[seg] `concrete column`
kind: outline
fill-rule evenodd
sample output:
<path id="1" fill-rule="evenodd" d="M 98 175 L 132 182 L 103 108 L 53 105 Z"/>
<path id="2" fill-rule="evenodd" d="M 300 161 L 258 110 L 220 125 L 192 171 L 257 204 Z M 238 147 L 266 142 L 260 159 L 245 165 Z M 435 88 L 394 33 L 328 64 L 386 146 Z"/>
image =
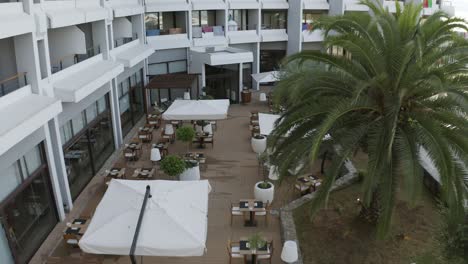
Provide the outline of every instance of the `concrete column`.
<path id="1" fill-rule="evenodd" d="M 202 87 L 205 87 L 206 85 L 206 74 L 205 65 L 203 62 L 201 69 L 201 77 Z"/>
<path id="2" fill-rule="evenodd" d="M 239 89 L 238 93 L 239 103 L 241 103 L 241 97 L 242 99 L 241 95 L 243 88 L 243 63 L 240 63 L 239 66 Z"/>
<path id="3" fill-rule="evenodd" d="M 258 42 L 253 45 L 257 45 L 256 46 L 253 53 L 254 59 L 252 65 L 252 73 L 255 74 L 260 72 L 260 45 L 262 45 Z M 259 83 L 257 83 L 252 77 L 252 88 L 258 90 L 259 90 Z"/>
<path id="4" fill-rule="evenodd" d="M 114 140 L 115 148 L 118 149 L 123 143 L 123 136 L 121 126 L 120 114 L 119 105 L 119 101 L 117 89 L 118 87 L 116 78 L 114 78 L 111 82 L 111 88 L 109 93 L 109 97 L 111 113 L 113 130 L 114 136 Z"/>
<path id="5" fill-rule="evenodd" d="M 329 1 L 330 8 L 329 9 L 329 15 L 340 15 L 344 14 L 344 0 L 331 0 L 333 1 Z"/>
<path id="6" fill-rule="evenodd" d="M 49 121 L 47 125 L 44 126 L 45 138 L 44 142 L 52 188 L 56 204 L 58 215 L 60 220 L 65 220 L 65 211 L 69 212 L 73 207 L 66 169 L 64 160 L 58 120 L 56 116 L 55 118 Z"/>
<path id="7" fill-rule="evenodd" d="M 301 0 L 297 0 L 295 1 L 289 1 L 289 5 L 287 21 L 288 24 L 287 31 L 288 29 L 287 55 L 291 55 L 301 51 L 302 45 L 302 25 L 303 9 L 303 5 Z"/>

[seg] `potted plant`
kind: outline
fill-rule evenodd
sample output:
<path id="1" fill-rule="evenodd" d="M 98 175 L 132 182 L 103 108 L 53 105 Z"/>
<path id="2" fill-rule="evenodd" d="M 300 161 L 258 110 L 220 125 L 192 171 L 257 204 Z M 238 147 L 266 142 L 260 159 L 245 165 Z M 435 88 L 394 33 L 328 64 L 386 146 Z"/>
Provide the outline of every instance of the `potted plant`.
<path id="1" fill-rule="evenodd" d="M 265 151 L 267 146 L 267 140 L 266 136 L 260 135 L 256 135 L 251 138 L 251 146 L 254 152 L 258 154 L 259 155 Z"/>
<path id="2" fill-rule="evenodd" d="M 179 176 L 180 181 L 187 181 L 200 180 L 200 172 L 199 165 L 198 161 L 194 160 L 187 160 L 189 161 L 185 161 L 185 169 Z"/>
<path id="3" fill-rule="evenodd" d="M 254 191 L 254 196 L 256 200 L 259 200 L 265 203 L 270 203 L 273 201 L 274 195 L 274 184 L 271 182 L 267 181 L 266 175 L 264 172 L 264 165 L 267 160 L 268 157 L 266 152 L 261 153 L 263 154 L 258 155 L 259 168 L 263 177 L 263 181 L 260 181 L 255 184 Z"/>
<path id="4" fill-rule="evenodd" d="M 184 161 L 184 160 L 177 156 L 173 155 L 168 155 L 161 161 L 161 165 L 160 166 L 162 171 L 166 174 L 170 176 L 175 178 L 176 177 L 183 173 L 186 169 L 186 165 Z"/>
<path id="5" fill-rule="evenodd" d="M 187 142 L 187 152 L 189 149 L 190 143 L 192 142 L 195 136 L 195 131 L 192 127 L 188 126 L 182 126 L 176 130 L 176 136 L 178 140 L 185 142 Z"/>
<path id="6" fill-rule="evenodd" d="M 249 242 L 248 248 L 253 249 L 251 250 L 256 250 L 264 248 L 266 246 L 267 242 L 262 236 L 260 233 L 255 233 L 249 237 L 248 240 L 248 244 Z"/>

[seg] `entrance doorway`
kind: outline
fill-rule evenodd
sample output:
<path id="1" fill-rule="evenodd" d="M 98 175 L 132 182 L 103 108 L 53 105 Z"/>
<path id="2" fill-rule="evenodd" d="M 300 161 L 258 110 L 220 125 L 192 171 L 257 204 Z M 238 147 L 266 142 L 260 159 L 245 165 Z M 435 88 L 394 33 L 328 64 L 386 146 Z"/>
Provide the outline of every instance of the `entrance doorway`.
<path id="1" fill-rule="evenodd" d="M 206 79 L 206 85 L 205 90 L 206 94 L 211 96 L 215 99 L 229 99 L 231 103 L 239 103 L 239 64 L 233 64 L 229 65 L 214 66 L 205 65 Z"/>

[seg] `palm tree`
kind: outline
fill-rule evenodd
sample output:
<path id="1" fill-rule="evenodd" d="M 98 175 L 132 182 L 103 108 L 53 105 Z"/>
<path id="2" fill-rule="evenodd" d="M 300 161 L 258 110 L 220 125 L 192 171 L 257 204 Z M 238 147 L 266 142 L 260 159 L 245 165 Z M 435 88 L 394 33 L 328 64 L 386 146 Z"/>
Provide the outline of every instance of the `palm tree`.
<path id="1" fill-rule="evenodd" d="M 422 6 L 409 4 L 402 11 L 397 1 L 397 11 L 394 15 L 380 5 L 366 0 L 361 2 L 370 8 L 372 15 L 367 13 L 351 13 L 340 16 L 325 16 L 314 23 L 313 28 L 325 30 L 324 48 L 328 50 L 344 50 L 346 55 L 330 52 L 306 51 L 290 56 L 285 65 L 285 71 L 274 94 L 275 100 L 286 108 L 280 119 L 269 143 L 273 151 L 272 160 L 278 167 L 281 175 L 287 175 L 287 170 L 303 162 L 304 157 L 313 161 L 317 159 L 325 135 L 330 134 L 338 150 L 325 174 L 324 181 L 311 205 L 312 215 L 326 205 L 330 191 L 345 161 L 360 149 L 365 149 L 368 156 L 367 172 L 362 183 L 363 204 L 368 207 L 378 200 L 379 210 L 377 225 L 377 234 L 381 239 L 388 234 L 397 195 L 401 194 L 410 201 L 416 201 L 423 185 L 423 170 L 420 164 L 419 153 L 421 146 L 426 150 L 440 174 L 442 189 L 442 197 L 450 210 L 452 218 L 460 220 L 464 215 L 463 202 L 467 196 L 467 187 L 463 180 L 468 159 L 467 123 L 468 97 L 468 42 L 453 31 L 457 29 L 468 31 L 464 20 L 450 17 L 440 11 L 427 18 L 421 18 Z"/>

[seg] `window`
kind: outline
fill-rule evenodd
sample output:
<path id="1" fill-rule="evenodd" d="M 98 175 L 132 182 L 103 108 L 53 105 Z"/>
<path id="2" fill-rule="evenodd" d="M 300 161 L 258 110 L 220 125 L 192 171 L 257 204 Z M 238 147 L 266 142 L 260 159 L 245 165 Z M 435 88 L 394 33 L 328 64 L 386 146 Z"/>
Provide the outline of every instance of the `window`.
<path id="1" fill-rule="evenodd" d="M 10 166 L 7 170 L 2 172 L 2 177 L 0 177 L 0 201 L 4 199 L 7 196 L 18 186 L 19 186 L 22 180 L 20 171 L 18 166 L 18 162 L 16 162 Z"/>
<path id="2" fill-rule="evenodd" d="M 163 18 L 162 13 L 158 12 L 154 12 L 156 13 L 146 13 L 145 16 L 145 21 L 146 29 L 149 30 L 162 29 L 162 23 L 163 25 L 162 16 Z"/>
<path id="3" fill-rule="evenodd" d="M 96 103 L 92 103 L 86 110 L 86 114 L 87 122 L 89 123 L 93 121 L 97 116 L 97 105 Z"/>
<path id="4" fill-rule="evenodd" d="M 99 114 L 103 112 L 107 109 L 106 99 L 105 96 L 103 97 L 97 101 L 98 112 Z"/>
<path id="5" fill-rule="evenodd" d="M 31 150 L 27 153 L 25 155 L 23 158 L 25 163 L 26 170 L 26 174 L 25 172 L 24 175 L 31 176 L 40 166 L 43 163 L 41 153 L 39 146 L 37 146 Z"/>
<path id="6" fill-rule="evenodd" d="M 85 123 L 83 113 L 81 113 L 79 114 L 71 120 L 72 122 L 72 127 L 73 135 L 77 135 L 83 128 Z"/>
<path id="7" fill-rule="evenodd" d="M 66 143 L 67 142 L 72 138 L 73 134 L 72 129 L 72 125 L 70 121 L 64 124 L 61 129 L 61 134 L 62 144 Z"/>
<path id="8" fill-rule="evenodd" d="M 232 20 L 236 22 L 238 27 L 238 30 L 253 30 L 257 29 L 255 24 L 250 25 L 249 22 L 249 10 L 244 10 L 236 9 L 234 10 L 229 10 L 229 20 Z"/>
<path id="9" fill-rule="evenodd" d="M 206 10 L 200 10 L 196 11 L 192 11 L 192 26 L 200 26 L 209 25 L 208 20 L 208 11 Z M 216 11 L 211 11 L 215 13 L 214 18 L 215 16 L 214 21 L 216 21 Z"/>
<path id="10" fill-rule="evenodd" d="M 308 12 L 304 12 L 303 17 L 303 23 L 311 24 L 312 23 L 322 16 L 323 13 L 319 12 L 318 12 L 306 11 Z"/>
<path id="11" fill-rule="evenodd" d="M 287 12 L 284 10 L 269 10 L 267 11 L 262 11 L 262 29 L 286 29 L 287 27 Z"/>

